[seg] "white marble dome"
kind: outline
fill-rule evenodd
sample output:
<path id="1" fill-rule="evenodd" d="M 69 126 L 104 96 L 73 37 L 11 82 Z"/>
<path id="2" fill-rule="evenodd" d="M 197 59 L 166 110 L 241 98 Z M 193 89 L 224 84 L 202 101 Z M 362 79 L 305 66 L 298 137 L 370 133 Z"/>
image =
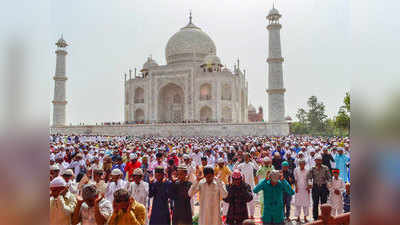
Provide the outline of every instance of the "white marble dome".
<path id="1" fill-rule="evenodd" d="M 251 112 L 256 112 L 256 109 L 251 103 L 248 107 L 248 111 Z"/>
<path id="2" fill-rule="evenodd" d="M 279 11 L 277 9 L 273 7 L 269 12 L 269 15 L 279 15 Z"/>
<path id="3" fill-rule="evenodd" d="M 203 63 L 203 64 L 208 65 L 221 65 L 221 61 L 219 57 L 212 53 L 208 55 L 204 58 Z"/>
<path id="4" fill-rule="evenodd" d="M 189 24 L 182 28 L 169 39 L 165 50 L 166 54 L 166 58 L 167 64 L 177 63 L 182 62 L 202 62 L 204 58 L 208 55 L 210 51 L 216 53 L 216 47 L 212 39 L 204 32 L 199 28 L 189 21 Z"/>
<path id="5" fill-rule="evenodd" d="M 148 57 L 146 62 L 144 63 L 142 68 L 143 70 L 148 69 L 153 67 L 157 67 L 158 65 L 155 60 L 154 60 L 150 57 Z"/>

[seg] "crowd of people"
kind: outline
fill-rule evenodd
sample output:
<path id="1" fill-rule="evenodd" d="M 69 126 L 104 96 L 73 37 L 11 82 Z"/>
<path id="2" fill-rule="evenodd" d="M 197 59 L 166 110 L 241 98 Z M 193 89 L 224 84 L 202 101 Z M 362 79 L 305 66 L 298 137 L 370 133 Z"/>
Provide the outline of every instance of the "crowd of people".
<path id="1" fill-rule="evenodd" d="M 336 215 L 350 211 L 350 138 L 297 136 L 272 137 L 153 137 L 60 135 L 49 135 L 50 175 L 49 179 L 50 195 L 50 225 L 128 224 L 137 225 L 185 225 L 189 224 L 210 225 L 231 225 L 254 224 L 256 215 L 262 215 L 262 224 L 284 224 L 292 219 L 298 222 L 308 222 L 310 209 L 312 205 L 312 219 L 317 220 L 321 203 L 329 203 L 332 207 L 332 214 Z"/>

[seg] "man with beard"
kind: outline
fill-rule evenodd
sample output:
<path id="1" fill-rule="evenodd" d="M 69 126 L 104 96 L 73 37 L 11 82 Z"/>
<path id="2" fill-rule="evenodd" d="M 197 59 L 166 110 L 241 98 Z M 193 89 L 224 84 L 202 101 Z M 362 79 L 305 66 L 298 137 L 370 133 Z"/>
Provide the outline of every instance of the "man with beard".
<path id="1" fill-rule="evenodd" d="M 255 185 L 254 174 L 254 170 L 256 171 L 259 169 L 257 163 L 253 160 L 251 160 L 249 153 L 246 152 L 244 155 L 244 162 L 240 163 L 237 167 L 241 172 L 241 173 L 243 176 L 246 183 L 248 184 L 253 188 Z M 249 213 L 250 218 L 253 219 L 254 217 L 255 207 L 255 203 L 254 199 L 248 203 Z"/>
<path id="2" fill-rule="evenodd" d="M 157 167 L 154 169 L 155 177 L 155 182 L 153 176 L 150 180 L 149 191 L 149 198 L 153 198 L 152 209 L 150 220 L 150 225 L 170 225 L 170 213 L 169 206 L 168 202 L 171 197 L 171 182 L 166 180 L 164 176 L 165 176 L 163 167 Z"/>
<path id="3" fill-rule="evenodd" d="M 327 166 L 323 165 L 322 164 L 322 156 L 318 154 L 315 158 L 315 161 L 316 165 L 308 172 L 307 177 L 308 182 L 309 186 L 308 188 L 312 188 L 313 211 L 313 219 L 317 221 L 318 217 L 319 204 L 323 204 L 327 202 L 328 194 L 329 196 L 329 191 L 327 185 L 331 180 L 331 174 Z"/>
<path id="4" fill-rule="evenodd" d="M 221 215 L 220 208 L 220 199 L 227 197 L 227 192 L 224 184 L 219 179 L 214 177 L 214 169 L 210 166 L 206 166 L 203 170 L 204 177 L 199 173 L 197 174 L 197 178 L 195 183 L 190 187 L 189 192 L 189 196 L 193 197 L 198 191 L 200 195 L 199 225 L 222 225 Z"/>
<path id="5" fill-rule="evenodd" d="M 83 187 L 82 192 L 82 197 L 78 196 L 77 199 L 78 200 L 72 217 L 72 225 L 76 225 L 79 223 L 82 225 L 104 225 L 108 220 L 112 214 L 113 210 L 111 202 L 105 199 L 103 195 L 99 195 L 96 189 L 96 186 L 92 184 L 88 184 Z"/>
<path id="6" fill-rule="evenodd" d="M 50 186 L 50 225 L 69 225 L 71 222 L 71 216 L 75 208 L 76 202 L 74 195 L 69 192 L 67 184 L 62 177 L 56 177 L 51 181 Z"/>
<path id="7" fill-rule="evenodd" d="M 141 164 L 137 159 L 137 155 L 135 153 L 131 153 L 129 156 L 130 160 L 126 165 L 124 169 L 128 176 L 128 180 L 130 179 L 135 169 L 140 168 Z"/>
<path id="8" fill-rule="evenodd" d="M 235 170 L 232 174 L 232 183 L 227 185 L 228 196 L 222 200 L 229 204 L 229 205 L 226 223 L 230 225 L 241 225 L 244 220 L 248 218 L 247 203 L 251 201 L 253 197 L 250 186 L 243 181 L 242 175 L 239 170 Z"/>
<path id="9" fill-rule="evenodd" d="M 172 182 L 173 181 L 171 195 L 173 202 L 173 208 L 172 225 L 192 225 L 192 216 L 191 199 L 188 193 L 192 183 L 188 181 L 188 172 L 186 166 L 177 166 L 177 177 L 173 176 Z"/>

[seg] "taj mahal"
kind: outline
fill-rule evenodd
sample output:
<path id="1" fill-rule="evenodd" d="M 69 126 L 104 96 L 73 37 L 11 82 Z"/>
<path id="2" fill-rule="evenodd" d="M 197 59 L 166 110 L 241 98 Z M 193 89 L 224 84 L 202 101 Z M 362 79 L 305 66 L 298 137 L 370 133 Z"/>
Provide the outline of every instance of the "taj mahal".
<path id="1" fill-rule="evenodd" d="M 223 67 L 217 53 L 216 47 L 212 39 L 200 28 L 193 24 L 191 15 L 188 23 L 169 39 L 165 49 L 166 65 L 158 65 L 156 61 L 149 57 L 143 65 L 140 76 L 129 79 L 125 82 L 125 121 L 132 122 L 148 121 L 153 122 L 181 122 L 185 121 L 218 122 L 247 122 L 247 84 L 244 73 L 238 67 L 233 71 Z"/>
<path id="2" fill-rule="evenodd" d="M 246 79 L 246 71 L 241 69 L 239 60 L 232 70 L 225 67 L 218 56 L 216 45 L 206 31 L 194 24 L 191 13 L 187 24 L 170 37 L 165 48 L 166 65 L 159 65 L 156 60 L 149 56 L 140 70 L 132 75 L 132 69 L 124 77 L 124 123 L 117 126 L 106 126 L 102 125 L 90 126 L 66 126 L 66 119 L 66 67 L 67 43 L 62 37 L 57 41 L 55 83 L 53 106 L 53 122 L 50 131 L 61 133 L 83 133 L 115 135 L 132 134 L 149 135 L 153 134 L 162 136 L 171 134 L 204 135 L 218 134 L 233 135 L 247 134 L 262 135 L 287 135 L 289 131 L 288 124 L 285 120 L 285 113 L 283 76 L 280 34 L 281 25 L 279 21 L 281 14 L 274 6 L 267 15 L 269 36 L 268 71 L 268 122 L 256 123 L 248 123 L 248 83 Z"/>

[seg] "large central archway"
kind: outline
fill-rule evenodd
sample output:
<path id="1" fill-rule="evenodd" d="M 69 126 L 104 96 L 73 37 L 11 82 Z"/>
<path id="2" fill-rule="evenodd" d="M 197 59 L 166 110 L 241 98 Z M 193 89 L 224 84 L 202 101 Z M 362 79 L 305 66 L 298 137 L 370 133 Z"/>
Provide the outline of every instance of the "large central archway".
<path id="1" fill-rule="evenodd" d="M 173 83 L 170 83 L 161 88 L 159 93 L 158 100 L 158 122 L 182 122 L 184 119 L 184 93 L 183 89 L 179 86 Z"/>

